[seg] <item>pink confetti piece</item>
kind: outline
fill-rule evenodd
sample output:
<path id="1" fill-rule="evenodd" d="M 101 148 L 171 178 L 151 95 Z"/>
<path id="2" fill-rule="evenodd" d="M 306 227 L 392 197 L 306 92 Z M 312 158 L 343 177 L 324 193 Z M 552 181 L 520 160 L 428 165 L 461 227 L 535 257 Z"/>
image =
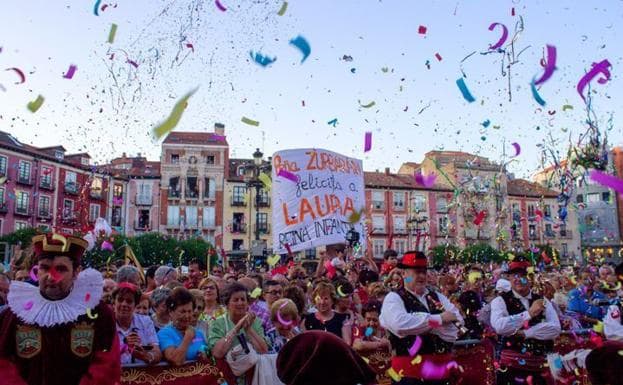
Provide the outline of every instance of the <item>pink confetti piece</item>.
<path id="1" fill-rule="evenodd" d="M 192 43 L 188 43 L 187 42 L 186 47 L 191 49 L 193 53 L 195 52 L 194 45 Z"/>
<path id="2" fill-rule="evenodd" d="M 91 297 L 90 293 L 86 293 L 85 298 L 85 302 L 88 302 L 89 301 Z"/>
<path id="3" fill-rule="evenodd" d="M 221 135 L 213 134 L 210 136 L 210 140 L 217 141 L 225 141 L 226 139 L 226 137 Z"/>
<path id="4" fill-rule="evenodd" d="M 19 76 L 20 80 L 21 81 L 14 83 L 17 84 L 23 84 L 26 80 L 26 78 L 24 72 L 18 68 L 14 67 L 10 68 L 7 68 L 6 71 L 13 71 Z"/>
<path id="5" fill-rule="evenodd" d="M 427 33 L 427 27 L 423 25 L 420 25 L 418 29 L 418 33 L 424 35 Z"/>
<path id="6" fill-rule="evenodd" d="M 494 30 L 496 26 L 501 26 L 503 30 L 502 35 L 498 41 L 493 45 L 492 45 L 488 48 L 491 50 L 495 50 L 499 48 L 504 44 L 508 37 L 508 29 L 505 25 L 500 23 L 494 22 L 488 27 L 489 31 L 493 31 Z"/>
<path id="7" fill-rule="evenodd" d="M 221 4 L 219 0 L 215 0 L 215 4 L 219 10 L 223 12 L 227 11 L 227 8 L 226 8 Z"/>
<path id="8" fill-rule="evenodd" d="M 285 178 L 290 180 L 296 183 L 298 183 L 299 179 L 299 177 L 295 174 L 289 171 L 284 169 L 280 169 L 277 175 L 279 177 Z"/>
<path id="9" fill-rule="evenodd" d="M 515 157 L 519 156 L 521 152 L 521 148 L 519 144 L 515 142 L 511 144 L 513 146 L 515 150 L 515 154 L 514 157 Z"/>
<path id="10" fill-rule="evenodd" d="M 531 375 L 526 377 L 526 381 L 528 385 L 533 385 L 533 378 Z"/>
<path id="11" fill-rule="evenodd" d="M 619 194 L 623 194 L 623 180 L 599 171 L 595 170 L 591 170 L 590 175 L 590 179 L 594 181 L 603 186 L 613 189 L 619 193 Z"/>
<path id="12" fill-rule="evenodd" d="M 24 305 L 24 309 L 28 311 L 31 310 L 34 304 L 34 303 L 32 300 L 27 302 Z"/>
<path id="13" fill-rule="evenodd" d="M 437 328 L 441 326 L 441 323 L 434 319 L 429 319 L 428 324 L 431 328 Z"/>
<path id="14" fill-rule="evenodd" d="M 103 241 L 101 245 L 101 250 L 114 251 L 114 246 L 108 241 Z"/>
<path id="15" fill-rule="evenodd" d="M 511 10 L 511 15 L 514 16 L 515 16 L 515 9 L 513 6 Z"/>
<path id="16" fill-rule="evenodd" d="M 283 319 L 281 313 L 281 309 L 285 307 L 288 303 L 289 302 L 284 302 L 279 308 L 279 309 L 277 312 L 277 316 L 278 320 L 282 325 L 286 326 L 290 326 L 293 322 L 292 320 L 287 321 Z"/>
<path id="17" fill-rule="evenodd" d="M 73 64 L 69 66 L 69 68 L 67 72 L 63 77 L 66 79 L 72 79 L 77 69 L 77 67 Z"/>
<path id="18" fill-rule="evenodd" d="M 440 54 L 438 53 L 436 53 L 435 56 L 438 61 L 442 61 L 442 58 Z"/>
<path id="19" fill-rule="evenodd" d="M 437 175 L 433 173 L 426 175 L 425 175 L 420 172 L 419 172 L 414 175 L 415 180 L 418 184 L 422 185 L 428 188 L 432 187 L 435 183 Z"/>
<path id="20" fill-rule="evenodd" d="M 481 210 L 476 216 L 473 222 L 475 226 L 480 226 L 480 225 L 483 221 L 484 220 L 486 215 L 486 211 L 485 210 Z"/>
<path id="21" fill-rule="evenodd" d="M 127 59 L 127 63 L 128 63 L 135 67 L 136 68 L 138 68 L 139 65 L 134 61 L 130 59 Z"/>
<path id="22" fill-rule="evenodd" d="M 408 349 L 408 351 L 411 357 L 414 357 L 422 346 L 422 340 L 420 336 L 418 335 L 412 346 Z"/>
<path id="23" fill-rule="evenodd" d="M 425 361 L 422 365 L 421 372 L 422 378 L 428 380 L 439 380 L 444 379 L 447 375 L 448 370 L 445 365 L 438 365 L 430 361 Z"/>
<path id="24" fill-rule="evenodd" d="M 32 281 L 37 282 L 38 280 L 38 276 L 37 278 L 38 272 L 38 268 L 36 265 L 32 267 L 29 273 L 29 275 Z"/>
<path id="25" fill-rule="evenodd" d="M 365 133 L 364 148 L 364 152 L 368 152 L 371 150 L 372 146 L 372 132 L 367 132 Z"/>
<path id="26" fill-rule="evenodd" d="M 580 80 L 577 85 L 577 90 L 581 97 L 586 103 L 586 99 L 584 95 L 584 90 L 588 84 L 596 77 L 601 73 L 604 77 L 597 79 L 598 84 L 605 84 L 610 80 L 611 76 L 609 69 L 611 66 L 610 62 L 606 59 L 598 63 L 593 63 L 591 70 L 583 76 Z"/>
<path id="27" fill-rule="evenodd" d="M 535 85 L 539 85 L 550 79 L 556 68 L 556 60 L 557 54 L 556 47 L 551 45 L 546 45 L 547 49 L 547 59 L 545 69 L 543 75 L 539 79 L 534 82 Z"/>

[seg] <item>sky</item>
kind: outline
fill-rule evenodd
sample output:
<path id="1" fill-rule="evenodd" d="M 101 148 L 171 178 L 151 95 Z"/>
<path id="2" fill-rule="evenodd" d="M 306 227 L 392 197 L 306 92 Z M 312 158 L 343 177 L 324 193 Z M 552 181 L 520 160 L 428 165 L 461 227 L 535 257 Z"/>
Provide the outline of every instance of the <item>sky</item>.
<path id="1" fill-rule="evenodd" d="M 290 0 L 283 16 L 277 15 L 284 0 L 220 0 L 226 11 L 219 10 L 214 1 L 186 0 L 101 0 L 98 16 L 94 14 L 95 1 L 3 1 L 0 14 L 0 66 L 21 69 L 27 78 L 21 85 L 15 70 L 0 71 L 0 128 L 26 143 L 42 147 L 61 144 L 70 152 L 87 151 L 100 163 L 123 154 L 141 154 L 155 161 L 160 155 L 160 141 L 153 137 L 152 128 L 167 118 L 178 99 L 198 86 L 175 131 L 212 131 L 215 122 L 224 123 L 231 157 L 250 157 L 257 146 L 267 155 L 283 149 L 318 147 L 362 159 L 366 170 L 390 168 L 394 173 L 403 162 L 419 162 L 429 150 L 461 150 L 509 163 L 509 169 L 518 176 L 528 177 L 542 165 L 540 153 L 544 147 L 563 152 L 586 130 L 586 108 L 575 87 L 592 63 L 608 59 L 612 65 L 609 83 L 591 82 L 592 106 L 599 127 L 612 145 L 623 144 L 619 113 L 623 110 L 620 39 L 623 35 L 623 0 L 593 2 L 517 0 L 512 1 L 334 0 Z M 509 29 L 508 45 L 522 19 L 524 29 L 515 38 L 516 62 L 502 74 L 502 53 L 488 50 L 501 36 L 501 28 L 487 29 L 496 21 Z M 547 105 L 540 107 L 531 95 L 530 80 L 543 74 L 542 60 L 546 44 L 557 47 L 556 72 L 538 90 Z M 302 53 L 288 41 L 300 35 L 309 42 L 312 54 L 302 63 Z M 476 101 L 468 104 L 455 83 L 465 72 L 464 80 Z M 251 50 L 277 60 L 266 68 L 252 61 Z M 46 100 L 35 114 L 25 107 L 41 94 Z M 364 132 L 372 132 L 372 150 L 364 152 Z M 119 25 L 113 44 L 107 42 L 112 23 Z M 62 78 L 71 64 L 78 66 L 73 79 Z M 242 116 L 260 122 L 258 127 L 241 122 Z M 522 151 L 517 155 L 512 143 L 518 143 Z M 419 26 L 426 26 L 426 34 L 419 34 Z M 362 108 L 374 100 L 374 107 Z M 335 126 L 327 123 L 337 118 Z"/>

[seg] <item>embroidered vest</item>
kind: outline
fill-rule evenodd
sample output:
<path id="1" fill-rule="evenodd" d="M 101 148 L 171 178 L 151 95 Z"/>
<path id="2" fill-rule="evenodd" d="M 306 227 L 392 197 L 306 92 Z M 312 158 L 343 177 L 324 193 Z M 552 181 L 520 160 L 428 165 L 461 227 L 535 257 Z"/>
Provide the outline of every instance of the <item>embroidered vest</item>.
<path id="1" fill-rule="evenodd" d="M 502 337 L 502 349 L 508 349 L 524 353 L 529 352 L 536 355 L 544 355 L 553 351 L 554 343 L 553 341 L 547 341 L 530 338 L 525 338 L 514 335 L 512 336 Z M 519 314 L 527 310 L 523 305 L 519 299 L 515 297 L 512 291 L 504 293 L 501 296 L 505 303 L 509 315 L 514 315 Z M 540 323 L 545 320 L 544 310 L 538 316 L 531 318 L 528 324 L 531 327 Z M 542 296 L 532 293 L 529 303 L 530 307 L 536 300 L 542 299 Z"/>
<path id="2" fill-rule="evenodd" d="M 440 314 L 444 311 L 438 308 L 435 302 L 439 303 L 439 298 L 436 292 L 429 290 L 426 299 L 428 310 L 418 299 L 418 298 L 403 288 L 395 291 L 403 301 L 406 311 L 410 313 L 419 312 L 433 314 Z M 438 353 L 440 354 L 450 352 L 452 344 L 442 340 L 439 336 L 432 334 L 421 334 L 422 344 L 417 354 L 433 354 Z M 417 337 L 416 335 L 411 335 L 401 338 L 390 332 L 389 339 L 396 356 L 409 356 L 408 350 L 414 343 Z"/>

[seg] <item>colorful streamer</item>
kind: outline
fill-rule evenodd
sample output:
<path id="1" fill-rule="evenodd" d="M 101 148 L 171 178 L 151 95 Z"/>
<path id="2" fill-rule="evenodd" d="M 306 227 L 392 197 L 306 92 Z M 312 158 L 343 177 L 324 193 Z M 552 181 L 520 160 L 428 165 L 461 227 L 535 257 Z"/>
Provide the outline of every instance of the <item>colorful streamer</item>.
<path id="1" fill-rule="evenodd" d="M 13 67 L 11 68 L 7 68 L 6 71 L 12 71 L 16 72 L 19 77 L 20 77 L 20 81 L 15 83 L 16 84 L 21 84 L 25 83 L 26 78 L 24 72 L 18 68 Z"/>
<path id="2" fill-rule="evenodd" d="M 95 16 L 99 16 L 99 9 L 101 2 L 101 0 L 96 0 L 96 1 L 94 5 L 93 11 Z"/>
<path id="3" fill-rule="evenodd" d="M 488 48 L 491 50 L 495 50 L 501 47 L 506 41 L 508 37 L 508 29 L 505 25 L 500 23 L 494 22 L 488 27 L 489 31 L 493 31 L 494 30 L 496 26 L 501 26 L 503 30 L 502 35 L 498 41 L 493 45 L 492 45 Z"/>
<path id="4" fill-rule="evenodd" d="M 71 64 L 66 74 L 64 74 L 63 78 L 68 79 L 72 79 L 77 69 L 76 65 Z"/>
<path id="5" fill-rule="evenodd" d="M 299 177 L 295 174 L 291 172 L 281 168 L 277 174 L 278 177 L 280 177 L 288 179 L 296 183 L 298 183 L 299 179 Z"/>
<path id="6" fill-rule="evenodd" d="M 590 179 L 594 181 L 599 184 L 612 189 L 616 191 L 620 194 L 623 194 L 623 180 L 608 174 L 595 170 L 591 170 L 590 175 Z"/>
<path id="7" fill-rule="evenodd" d="M 414 357 L 420 349 L 422 345 L 422 340 L 420 336 L 418 335 L 412 346 L 408 349 L 408 351 L 411 357 Z"/>
<path id="8" fill-rule="evenodd" d="M 302 63 L 307 59 L 310 54 L 311 50 L 310 46 L 308 42 L 303 36 L 300 35 L 290 40 L 290 44 L 293 45 L 299 49 L 303 55 L 301 62 Z"/>
<path id="9" fill-rule="evenodd" d="M 33 113 L 37 112 L 40 108 L 44 102 L 45 99 L 44 98 L 42 95 L 38 95 L 37 99 L 34 101 L 29 102 L 27 105 L 28 110 L 29 110 Z"/>
<path id="10" fill-rule="evenodd" d="M 108 43 L 112 44 L 114 41 L 116 34 L 118 26 L 114 23 L 112 23 L 109 33 L 108 38 Z"/>
<path id="11" fill-rule="evenodd" d="M 549 79 L 552 75 L 556 68 L 556 61 L 557 55 L 556 46 L 546 45 L 547 51 L 547 60 L 545 69 L 543 75 L 539 79 L 534 82 L 535 85 L 539 85 L 543 83 Z"/>
<path id="12" fill-rule="evenodd" d="M 580 80 L 577 85 L 577 90 L 581 97 L 586 103 L 586 99 L 584 95 L 584 90 L 587 85 L 596 77 L 601 73 L 604 77 L 597 79 L 598 84 L 604 84 L 611 79 L 611 75 L 609 69 L 611 67 L 611 63 L 606 59 L 605 59 L 598 63 L 593 63 L 591 70 L 583 76 Z"/>
<path id="13" fill-rule="evenodd" d="M 474 102 L 476 100 L 471 93 L 467 87 L 463 78 L 458 78 L 460 79 L 457 79 L 456 83 L 461 92 L 464 99 L 470 103 Z"/>
<path id="14" fill-rule="evenodd" d="M 364 152 L 368 152 L 371 150 L 372 146 L 372 132 L 367 132 L 365 133 L 364 148 Z"/>
<path id="15" fill-rule="evenodd" d="M 415 180 L 418 184 L 422 185 L 428 188 L 432 187 L 435 183 L 437 176 L 437 175 L 433 173 L 426 175 L 425 175 L 420 172 L 419 172 L 414 175 Z"/>
<path id="16" fill-rule="evenodd" d="M 288 2 L 285 2 L 285 0 L 277 14 L 280 16 L 282 16 L 284 15 L 286 11 L 288 6 Z"/>
<path id="17" fill-rule="evenodd" d="M 182 97 L 175 105 L 171 113 L 167 119 L 152 130 L 156 138 L 158 139 L 160 138 L 175 128 L 179 122 L 188 104 L 188 101 L 192 95 L 196 92 L 198 88 L 196 88 L 191 91 Z"/>
<path id="18" fill-rule="evenodd" d="M 246 124 L 254 126 L 259 126 L 259 121 L 253 120 L 246 117 L 242 117 L 241 121 Z"/>
<path id="19" fill-rule="evenodd" d="M 515 142 L 511 144 L 513 146 L 515 150 L 515 154 L 514 157 L 515 157 L 519 156 L 521 152 L 521 148 L 519 144 Z"/>
<path id="20" fill-rule="evenodd" d="M 539 104 L 542 106 L 545 106 L 546 102 L 545 101 L 539 94 L 533 79 L 533 81 L 531 83 L 531 89 L 533 97 L 537 102 Z"/>
<path id="21" fill-rule="evenodd" d="M 254 55 L 253 51 L 250 51 L 250 55 L 252 59 L 253 60 L 258 64 L 264 67 L 265 67 L 275 62 L 277 59 L 276 57 L 272 58 L 270 58 L 258 52 L 257 51 Z"/>
<path id="22" fill-rule="evenodd" d="M 219 10 L 223 12 L 227 11 L 227 8 L 222 5 L 219 0 L 215 0 L 215 4 Z"/>
<path id="23" fill-rule="evenodd" d="M 272 187 L 272 181 L 270 177 L 265 173 L 260 173 L 260 176 L 259 174 L 258 178 L 264 185 L 264 188 L 268 190 L 270 190 Z"/>

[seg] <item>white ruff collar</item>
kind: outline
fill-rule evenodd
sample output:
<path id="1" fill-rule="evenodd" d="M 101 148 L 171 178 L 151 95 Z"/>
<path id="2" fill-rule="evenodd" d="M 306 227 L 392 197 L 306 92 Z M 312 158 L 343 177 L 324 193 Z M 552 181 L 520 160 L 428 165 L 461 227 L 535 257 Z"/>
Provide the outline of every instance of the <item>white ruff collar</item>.
<path id="1" fill-rule="evenodd" d="M 23 321 L 27 324 L 35 324 L 41 327 L 48 327 L 76 321 L 78 317 L 87 313 L 87 309 L 91 309 L 98 305 L 103 295 L 103 279 L 101 273 L 91 268 L 87 268 L 79 273 L 68 296 L 60 300 L 53 301 L 45 298 L 40 294 L 39 287 L 23 282 L 17 281 L 11 282 L 8 298 L 8 304 L 11 310 Z"/>

